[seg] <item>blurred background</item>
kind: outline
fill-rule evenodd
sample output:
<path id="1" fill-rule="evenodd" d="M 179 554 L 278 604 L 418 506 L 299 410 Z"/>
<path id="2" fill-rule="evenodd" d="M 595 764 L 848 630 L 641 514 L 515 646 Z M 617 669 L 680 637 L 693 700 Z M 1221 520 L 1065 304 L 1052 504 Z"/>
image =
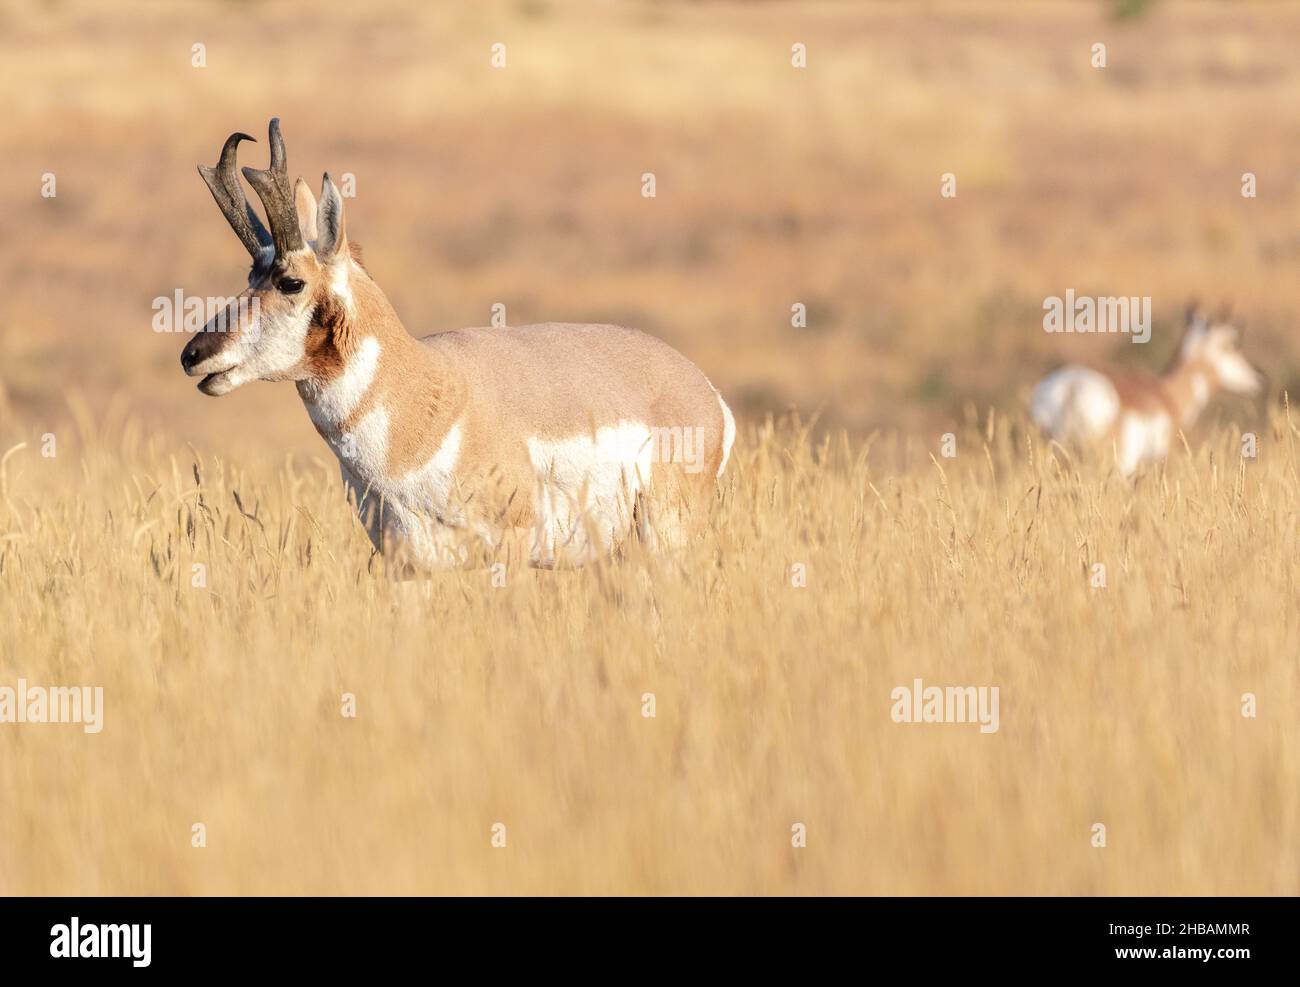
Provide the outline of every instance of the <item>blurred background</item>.
<path id="1" fill-rule="evenodd" d="M 1293 351 L 1300 241 L 1299 6 L 1291 3 L 927 2 L 706 3 L 513 0 L 467 3 L 46 2 L 0 7 L 0 438 L 8 442 L 78 413 L 102 423 L 133 416 L 151 432 L 223 450 L 324 453 L 291 387 L 256 384 L 219 403 L 199 395 L 177 365 L 184 338 L 152 331 L 153 299 L 174 294 L 227 295 L 242 289 L 248 259 L 195 172 L 236 129 L 259 136 L 241 162 L 263 166 L 267 118 L 283 117 L 291 174 L 354 174 L 356 195 L 346 203 L 348 230 L 413 335 L 488 322 L 492 304 L 505 303 L 510 321 L 612 321 L 644 328 L 684 351 L 719 385 L 744 422 L 793 407 L 849 431 L 941 429 L 968 407 L 1018 409 L 1037 375 L 1066 358 L 1160 367 L 1174 346 L 1187 300 L 1232 304 L 1250 352 L 1280 390 L 1300 382 Z M 1147 347 L 1120 336 L 1048 336 L 1041 328 L 1043 298 L 1072 288 L 1080 294 L 1152 296 L 1156 333 Z M 1240 195 L 1245 171 L 1257 175 L 1258 197 Z M 807 327 L 791 327 L 792 304 L 806 304 Z M 942 174 L 956 175 L 957 197 L 940 196 Z M 657 197 L 641 196 L 642 173 L 655 173 Z M 806 45 L 807 68 L 791 66 L 793 44 Z M 1106 44 L 1106 68 L 1092 67 L 1092 45 Z M 44 174 L 56 175 L 56 197 L 41 197 Z M 491 64 L 496 43 L 505 45 L 505 68 Z"/>

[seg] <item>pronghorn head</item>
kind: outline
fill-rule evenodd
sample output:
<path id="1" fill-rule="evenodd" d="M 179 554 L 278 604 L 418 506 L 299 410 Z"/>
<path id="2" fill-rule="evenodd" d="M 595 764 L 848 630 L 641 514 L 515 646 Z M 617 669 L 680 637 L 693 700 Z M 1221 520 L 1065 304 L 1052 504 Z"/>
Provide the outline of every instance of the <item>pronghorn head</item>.
<path id="1" fill-rule="evenodd" d="M 1211 377 L 1215 386 L 1238 394 L 1251 395 L 1258 393 L 1264 385 L 1264 376 L 1239 350 L 1241 334 L 1227 319 L 1227 312 L 1212 320 L 1196 307 L 1188 310 L 1186 329 L 1179 350 L 1178 359 L 1181 364 L 1196 366 Z"/>
<path id="2" fill-rule="evenodd" d="M 264 205 L 269 232 L 246 199 L 235 169 L 238 142 L 254 139 L 243 133 L 232 134 L 226 141 L 216 167 L 199 166 L 199 170 L 228 222 L 253 259 L 246 289 L 186 344 L 181 356 L 182 367 L 188 375 L 204 377 L 197 387 L 207 395 L 220 396 L 252 380 L 303 380 L 316 376 L 333 357 L 333 332 L 351 304 L 350 279 L 360 273 L 347 244 L 341 196 L 326 173 L 319 204 L 302 178 L 290 189 L 284 143 L 277 117 L 269 123 L 270 166 L 267 170 L 241 169 Z"/>

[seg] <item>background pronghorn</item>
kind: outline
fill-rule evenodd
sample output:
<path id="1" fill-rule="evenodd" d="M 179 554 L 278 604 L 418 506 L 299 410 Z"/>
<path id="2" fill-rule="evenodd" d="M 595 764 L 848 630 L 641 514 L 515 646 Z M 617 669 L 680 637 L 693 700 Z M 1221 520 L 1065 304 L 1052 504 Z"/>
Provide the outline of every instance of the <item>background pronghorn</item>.
<path id="1" fill-rule="evenodd" d="M 199 169 L 227 220 L 253 258 L 247 290 L 185 345 L 180 362 L 206 395 L 223 395 L 251 380 L 293 380 L 319 433 L 335 452 L 373 545 L 424 569 L 471 561 L 470 543 L 492 551 L 512 534 L 524 533 L 529 561 L 538 566 L 583 562 L 612 548 L 634 529 L 652 542 L 679 541 L 691 514 L 700 512 L 727 463 L 736 428 L 728 407 L 698 368 L 666 344 L 635 330 L 607 325 L 544 324 L 505 329 L 474 328 L 413 339 L 347 242 L 341 196 L 326 173 L 319 203 L 301 177 L 290 191 L 279 120 L 270 121 L 270 169 L 242 169 L 266 209 L 269 234 L 244 196 L 235 168 L 240 132 L 228 137 L 216 166 Z"/>
<path id="2" fill-rule="evenodd" d="M 1185 332 L 1169 368 L 1162 375 L 1130 370 L 1101 371 L 1070 364 L 1051 373 L 1034 388 L 1030 412 L 1036 424 L 1054 440 L 1072 445 L 1112 441 L 1118 466 L 1125 475 L 1131 475 L 1144 463 L 1165 458 L 1177 429 L 1190 427 L 1215 393 L 1222 389 L 1246 395 L 1259 393 L 1264 377 L 1238 350 L 1240 333 L 1222 319 L 1212 323 L 1195 307 L 1189 309 Z"/>

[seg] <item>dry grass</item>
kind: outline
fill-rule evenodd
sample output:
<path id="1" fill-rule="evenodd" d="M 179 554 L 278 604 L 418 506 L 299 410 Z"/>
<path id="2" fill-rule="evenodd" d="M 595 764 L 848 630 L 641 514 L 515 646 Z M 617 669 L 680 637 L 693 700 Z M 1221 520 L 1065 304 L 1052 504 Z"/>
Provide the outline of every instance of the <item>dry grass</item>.
<path id="1" fill-rule="evenodd" d="M 0 497 L 0 682 L 103 685 L 106 728 L 0 726 L 0 893 L 445 892 L 1300 893 L 1295 428 L 1240 401 L 1220 403 L 1165 466 L 1128 485 L 1095 462 L 1063 467 L 1019 423 L 1023 393 L 1042 370 L 1067 357 L 1158 365 L 1187 296 L 1234 300 L 1251 356 L 1294 394 L 1295 291 L 1300 4 L 1161 3 L 1147 19 L 1114 24 L 1094 2 L 669 4 L 560 2 L 158 4 L 67 1 L 0 8 L 0 216 L 0 453 L 11 448 Z M 577 573 L 456 573 L 416 588 L 383 579 L 292 388 L 259 385 L 212 403 L 176 367 L 182 339 L 149 330 L 154 296 L 229 294 L 245 260 L 194 171 L 233 129 L 259 132 L 274 113 L 284 117 L 292 169 L 357 175 L 348 228 L 413 333 L 482 322 L 498 300 L 512 319 L 623 321 L 659 334 L 698 362 L 739 410 L 742 440 L 707 536 L 679 559 L 630 558 Z M 1070 289 L 1154 297 L 1153 344 L 1042 333 L 1041 299 Z M 1002 729 L 893 724 L 889 692 L 914 680 L 1001 688 Z M 789 407 L 823 412 L 816 431 L 760 426 Z M 1259 459 L 1240 459 L 1239 429 L 1261 432 Z M 959 433 L 958 458 L 930 460 L 948 429 Z M 791 302 L 809 304 L 809 330 L 789 328 Z M 1087 67 L 1093 41 L 1109 44 L 1109 69 Z M 792 42 L 808 43 L 809 69 L 789 68 Z M 939 174 L 958 174 L 958 199 L 939 198 Z M 509 69 L 488 66 L 494 41 L 508 43 Z M 1259 175 L 1259 199 L 1239 196 L 1245 170 Z M 508 824 L 509 848 L 489 847 L 492 823 Z M 189 67 L 193 42 L 208 44 L 208 68 Z M 658 198 L 638 195 L 645 170 L 657 172 Z M 790 848 L 792 822 L 809 826 L 808 847 Z M 1089 588 L 1091 563 L 1107 565 L 1107 588 Z M 1242 693 L 1258 695 L 1259 718 L 1240 716 Z M 359 717 L 340 716 L 341 693 L 357 694 Z M 45 171 L 58 175 L 58 198 L 39 197 Z M 1089 846 L 1092 823 L 1108 825 L 1107 848 Z M 208 847 L 190 848 L 193 823 L 208 825 Z M 57 435 L 58 457 L 38 455 L 43 433 Z M 656 694 L 657 717 L 641 717 L 642 693 Z"/>
<path id="2" fill-rule="evenodd" d="M 744 441 L 706 537 L 679 559 L 631 558 L 577 572 L 512 571 L 498 589 L 485 569 L 398 585 L 368 572 L 369 549 L 325 463 L 237 464 L 191 458 L 86 439 L 84 456 L 45 460 L 25 449 L 10 457 L 0 518 L 0 611 L 6 672 L 46 684 L 103 684 L 105 729 L 89 737 L 76 726 L 11 726 L 0 732 L 0 888 L 9 893 L 751 892 L 978 893 L 1297 893 L 1300 723 L 1297 719 L 1296 431 L 1279 419 L 1256 461 L 1241 460 L 1230 432 L 1131 485 L 1093 466 L 1074 474 L 1004 425 L 961 435 L 957 458 L 901 472 L 876 465 L 883 452 L 769 428 Z M 899 725 L 890 720 L 890 690 L 918 676 L 929 684 L 998 685 L 1002 728 L 990 736 L 969 725 Z M 791 823 L 808 825 L 808 847 L 790 847 Z M 1259 718 L 1240 715 L 1242 693 L 1257 694 Z M 207 825 L 208 847 L 190 848 L 192 823 Z M 1109 827 L 1105 850 L 1089 845 L 1092 823 Z M 508 847 L 489 846 L 493 823 L 507 824 Z M 1107 587 L 1090 587 L 1091 564 L 1107 564 Z M 341 716 L 342 693 L 357 696 L 358 717 Z M 192 563 L 206 565 L 207 587 L 192 587 Z M 643 693 L 656 694 L 656 717 L 641 716 Z M 807 566 L 807 586 L 792 586 L 793 564 Z"/>

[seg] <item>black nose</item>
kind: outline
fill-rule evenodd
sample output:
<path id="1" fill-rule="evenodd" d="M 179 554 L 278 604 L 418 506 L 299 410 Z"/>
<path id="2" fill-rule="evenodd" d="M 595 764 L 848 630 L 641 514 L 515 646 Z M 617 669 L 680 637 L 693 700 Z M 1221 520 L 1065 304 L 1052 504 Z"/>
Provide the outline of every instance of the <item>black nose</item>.
<path id="1" fill-rule="evenodd" d="M 188 374 L 192 373 L 194 367 L 216 354 L 228 342 L 228 334 L 206 328 L 195 334 L 182 350 L 181 359 L 182 368 Z"/>
<path id="2" fill-rule="evenodd" d="M 193 337 L 186 345 L 183 349 L 180 357 L 183 370 L 189 374 L 194 366 L 201 360 L 205 358 L 200 352 L 196 344 L 202 338 L 202 334 Z"/>

